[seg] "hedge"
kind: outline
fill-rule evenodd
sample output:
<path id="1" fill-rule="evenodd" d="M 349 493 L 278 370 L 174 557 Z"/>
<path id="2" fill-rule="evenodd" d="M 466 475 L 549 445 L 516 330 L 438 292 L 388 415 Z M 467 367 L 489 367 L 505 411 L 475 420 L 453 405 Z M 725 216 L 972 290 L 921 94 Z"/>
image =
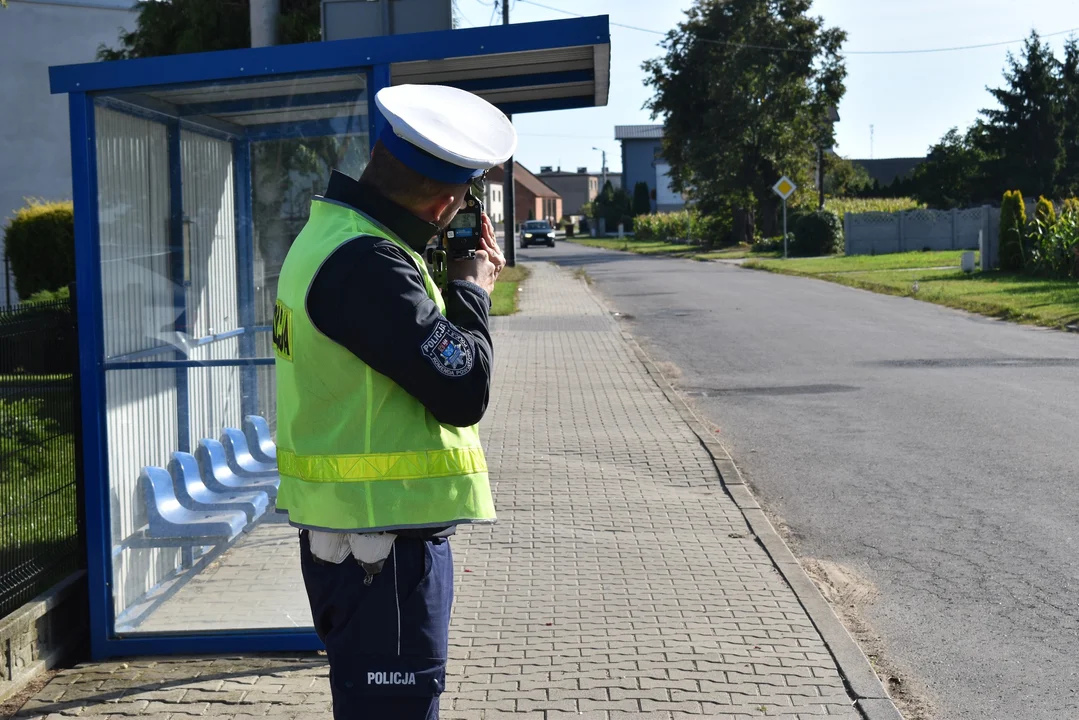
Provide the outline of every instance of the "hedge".
<path id="1" fill-rule="evenodd" d="M 15 287 L 20 297 L 27 298 L 41 291 L 52 291 L 66 286 L 74 281 L 74 225 L 73 206 L 70 201 L 48 202 L 37 200 L 29 200 L 27 206 L 18 210 L 5 229 L 4 238 L 5 253 L 15 277 Z"/>
<path id="2" fill-rule="evenodd" d="M 1012 272 L 1021 271 L 1024 263 L 1023 244 L 1026 222 L 1026 213 L 1022 195 L 1019 190 L 1005 192 L 1002 200 L 999 227 L 999 263 L 1002 270 Z"/>
<path id="3" fill-rule="evenodd" d="M 721 246 L 729 239 L 731 229 L 729 221 L 715 216 L 703 215 L 695 210 L 683 210 L 675 212 L 638 215 L 634 220 L 634 233 L 637 240 L 695 244 L 709 246 Z"/>
<path id="4" fill-rule="evenodd" d="M 837 214 L 829 210 L 819 210 L 798 215 L 794 225 L 794 240 L 789 249 L 791 255 L 802 257 L 813 257 L 837 254 L 843 252 L 844 246 L 842 223 Z"/>

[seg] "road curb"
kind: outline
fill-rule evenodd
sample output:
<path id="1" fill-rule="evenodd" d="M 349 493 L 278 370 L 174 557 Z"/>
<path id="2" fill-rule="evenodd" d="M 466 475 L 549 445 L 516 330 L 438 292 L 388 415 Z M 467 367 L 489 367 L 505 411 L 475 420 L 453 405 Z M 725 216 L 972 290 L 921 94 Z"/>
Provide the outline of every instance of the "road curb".
<path id="1" fill-rule="evenodd" d="M 866 720 L 903 720 L 901 715 L 861 649 L 848 632 L 823 596 L 764 513 L 726 449 L 712 438 L 712 433 L 674 388 L 669 380 L 629 333 L 621 331 L 622 338 L 631 348 L 650 376 L 709 453 L 725 490 L 741 511 L 748 524 L 798 599 L 828 648 L 847 686 L 848 693 Z"/>

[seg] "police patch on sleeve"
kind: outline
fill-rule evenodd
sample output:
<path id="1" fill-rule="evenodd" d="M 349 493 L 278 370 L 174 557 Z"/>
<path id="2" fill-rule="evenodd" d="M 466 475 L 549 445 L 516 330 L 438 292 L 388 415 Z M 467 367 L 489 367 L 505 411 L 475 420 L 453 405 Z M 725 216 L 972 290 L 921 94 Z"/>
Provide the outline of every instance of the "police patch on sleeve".
<path id="1" fill-rule="evenodd" d="M 472 347 L 468 344 L 463 334 L 444 320 L 439 320 L 431 334 L 421 347 L 422 352 L 440 373 L 449 377 L 460 377 L 466 375 L 472 369 L 474 360 Z"/>

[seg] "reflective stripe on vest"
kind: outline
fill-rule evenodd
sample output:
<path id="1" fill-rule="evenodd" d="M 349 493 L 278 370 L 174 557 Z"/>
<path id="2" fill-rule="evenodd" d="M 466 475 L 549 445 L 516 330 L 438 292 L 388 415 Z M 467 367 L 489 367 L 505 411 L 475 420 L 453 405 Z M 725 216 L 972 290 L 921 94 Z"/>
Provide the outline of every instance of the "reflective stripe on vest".
<path id="1" fill-rule="evenodd" d="M 294 452 L 278 450 L 277 456 L 279 472 L 308 482 L 361 482 L 387 480 L 405 480 L 435 477 L 449 477 L 487 472 L 487 466 L 482 449 L 478 447 L 468 448 L 455 448 L 418 452 L 323 456 L 297 456 Z"/>
<path id="2" fill-rule="evenodd" d="M 444 314 L 444 302 L 422 258 L 383 227 L 349 207 L 321 199 L 313 203 L 310 219 L 288 252 L 280 274 L 274 326 L 278 402 L 277 455 L 281 482 L 276 507 L 288 513 L 290 522 L 301 527 L 343 531 L 365 531 L 417 527 L 440 527 L 457 523 L 494 521 L 495 513 L 477 426 L 462 428 L 440 424 L 419 401 L 386 376 L 377 372 L 342 346 L 318 332 L 306 313 L 306 295 L 317 271 L 336 249 L 357 236 L 368 235 L 390 240 L 407 253 L 420 272 L 429 296 Z"/>

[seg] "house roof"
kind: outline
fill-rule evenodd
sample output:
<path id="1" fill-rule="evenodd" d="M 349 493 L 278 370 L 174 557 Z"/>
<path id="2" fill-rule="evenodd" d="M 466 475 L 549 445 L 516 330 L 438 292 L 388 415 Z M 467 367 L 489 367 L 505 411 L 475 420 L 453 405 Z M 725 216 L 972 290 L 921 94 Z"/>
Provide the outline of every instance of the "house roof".
<path id="1" fill-rule="evenodd" d="M 853 159 L 852 163 L 860 165 L 865 168 L 871 179 L 878 180 L 881 186 L 891 185 L 896 178 L 905 179 L 910 177 L 916 167 L 925 161 L 926 157 L 909 157 L 903 158 Z"/>
<path id="2" fill-rule="evenodd" d="M 624 126 L 615 126 L 615 140 L 662 139 L 664 135 L 664 125 L 626 125 Z"/>
<path id="3" fill-rule="evenodd" d="M 556 197 L 561 198 L 560 194 L 541 180 L 519 162 L 514 161 L 514 182 L 522 186 L 538 197 Z M 497 166 L 489 172 L 489 177 L 496 182 L 504 182 L 503 166 Z"/>

